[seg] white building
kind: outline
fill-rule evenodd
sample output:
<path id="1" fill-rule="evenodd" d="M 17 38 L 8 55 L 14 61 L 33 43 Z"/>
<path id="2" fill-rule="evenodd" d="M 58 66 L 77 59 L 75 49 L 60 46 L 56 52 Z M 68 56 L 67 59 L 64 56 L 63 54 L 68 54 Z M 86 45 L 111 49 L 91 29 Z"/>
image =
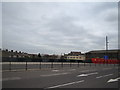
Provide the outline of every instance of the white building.
<path id="1" fill-rule="evenodd" d="M 68 55 L 66 57 L 66 59 L 71 60 L 85 60 L 85 55 L 83 54 L 80 53 L 82 52 L 72 52 L 68 53 Z"/>

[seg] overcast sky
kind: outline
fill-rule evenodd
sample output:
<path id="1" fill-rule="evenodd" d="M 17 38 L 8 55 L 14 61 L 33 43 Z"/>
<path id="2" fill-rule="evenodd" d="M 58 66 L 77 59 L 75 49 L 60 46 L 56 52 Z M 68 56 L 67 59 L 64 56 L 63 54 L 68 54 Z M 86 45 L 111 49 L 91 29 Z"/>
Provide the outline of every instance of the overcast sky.
<path id="1" fill-rule="evenodd" d="M 116 2 L 85 2 L 74 2 L 76 3 L 70 2 L 41 2 L 33 3 L 35 2 L 12 3 L 14 2 L 9 3 L 9 2 L 5 3 L 5 1 L 2 5 L 2 26 L 3 44 L 3 48 L 11 50 L 11 49 L 25 52 L 30 53 L 53 54 L 70 53 L 68 52 L 73 51 L 88 52 L 86 51 L 105 49 L 105 36 L 108 36 L 109 40 L 109 49 L 117 49 L 118 47 L 118 3 Z"/>

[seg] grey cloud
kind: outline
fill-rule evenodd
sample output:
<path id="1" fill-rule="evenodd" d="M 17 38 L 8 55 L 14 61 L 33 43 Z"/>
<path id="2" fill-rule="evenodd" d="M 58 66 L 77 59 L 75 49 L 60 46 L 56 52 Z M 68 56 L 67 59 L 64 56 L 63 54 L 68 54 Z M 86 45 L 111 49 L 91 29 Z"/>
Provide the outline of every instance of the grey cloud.
<path id="1" fill-rule="evenodd" d="M 108 22 L 117 22 L 118 21 L 118 14 L 116 9 L 116 12 L 114 11 L 111 12 L 111 13 L 108 13 L 108 16 L 105 18 L 106 21 L 108 21 Z M 116 13 L 116 14 L 115 14 Z"/>
<path id="2" fill-rule="evenodd" d="M 4 48 L 19 50 L 21 50 L 32 53 L 36 53 L 40 52 L 41 53 L 58 54 L 63 53 L 67 53 L 74 50 L 79 51 L 85 52 L 89 50 L 96 49 L 104 49 L 104 38 L 107 34 L 111 38 L 109 38 L 112 43 L 110 48 L 115 48 L 117 44 L 116 36 L 117 32 L 118 31 L 114 30 L 116 27 L 115 23 L 113 24 L 109 24 L 114 21 L 115 21 L 116 14 L 117 13 L 113 14 L 110 12 L 105 12 L 108 10 L 113 10 L 113 13 L 114 12 L 113 8 L 117 6 L 113 3 L 110 4 L 106 3 L 100 3 L 98 6 L 98 3 L 4 3 L 3 8 L 3 44 Z M 108 13 L 111 14 L 107 16 Z"/>

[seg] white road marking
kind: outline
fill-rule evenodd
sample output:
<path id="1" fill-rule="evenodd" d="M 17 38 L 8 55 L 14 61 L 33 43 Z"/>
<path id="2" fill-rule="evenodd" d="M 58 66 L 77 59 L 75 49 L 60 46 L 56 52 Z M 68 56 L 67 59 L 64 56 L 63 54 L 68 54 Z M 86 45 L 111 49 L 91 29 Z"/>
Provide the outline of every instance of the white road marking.
<path id="1" fill-rule="evenodd" d="M 103 70 L 109 70 L 114 68 L 103 68 Z"/>
<path id="2" fill-rule="evenodd" d="M 58 72 L 60 70 L 51 70 L 54 72 Z"/>
<path id="3" fill-rule="evenodd" d="M 114 74 L 107 74 L 109 75 L 105 75 L 96 77 L 96 78 L 100 78 L 110 76 Z"/>
<path id="4" fill-rule="evenodd" d="M 4 78 L 1 80 L 0 81 L 4 81 L 15 80 L 20 80 L 22 78 L 18 77 L 10 77 L 8 78 Z"/>
<path id="5" fill-rule="evenodd" d="M 71 70 L 67 70 L 70 71 L 75 71 L 77 69 L 69 69 Z"/>
<path id="6" fill-rule="evenodd" d="M 50 87 L 48 87 L 48 89 L 53 88 L 55 88 L 65 86 L 75 84 L 80 83 L 85 81 L 83 80 L 79 81 L 78 81 L 67 83 L 63 84 Z"/>
<path id="7" fill-rule="evenodd" d="M 87 72 L 91 70 L 85 70 L 83 71 L 79 71 L 82 72 Z"/>
<path id="8" fill-rule="evenodd" d="M 96 71 L 96 69 L 92 70 L 88 70 L 80 71 L 81 72 L 89 72 Z"/>
<path id="9" fill-rule="evenodd" d="M 98 72 L 96 72 L 94 73 L 85 74 L 77 75 L 77 77 L 79 77 L 86 76 L 96 74 L 98 74 Z"/>
<path id="10" fill-rule="evenodd" d="M 115 82 L 119 80 L 120 78 L 119 76 L 119 78 L 113 79 L 108 80 L 107 83 Z"/>
<path id="11" fill-rule="evenodd" d="M 51 76 L 62 75 L 69 74 L 67 73 L 56 73 L 58 74 L 54 74 L 44 75 L 39 75 L 43 77 Z"/>

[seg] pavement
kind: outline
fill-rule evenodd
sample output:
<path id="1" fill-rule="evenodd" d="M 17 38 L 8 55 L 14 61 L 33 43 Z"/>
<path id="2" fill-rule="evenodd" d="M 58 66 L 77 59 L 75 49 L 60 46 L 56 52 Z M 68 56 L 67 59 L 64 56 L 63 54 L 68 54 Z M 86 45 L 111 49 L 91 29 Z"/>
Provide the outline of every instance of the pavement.
<path id="1" fill-rule="evenodd" d="M 119 84 L 120 76 L 119 77 L 120 72 L 118 68 L 118 66 L 110 65 L 99 65 L 95 66 L 88 66 L 63 68 L 51 68 L 43 70 L 44 69 L 39 70 L 17 71 L 12 71 L 2 72 L 2 88 L 40 88 L 47 89 L 64 88 L 119 88 Z"/>

